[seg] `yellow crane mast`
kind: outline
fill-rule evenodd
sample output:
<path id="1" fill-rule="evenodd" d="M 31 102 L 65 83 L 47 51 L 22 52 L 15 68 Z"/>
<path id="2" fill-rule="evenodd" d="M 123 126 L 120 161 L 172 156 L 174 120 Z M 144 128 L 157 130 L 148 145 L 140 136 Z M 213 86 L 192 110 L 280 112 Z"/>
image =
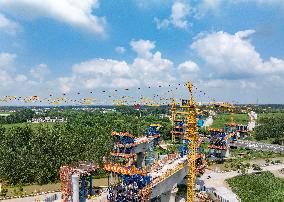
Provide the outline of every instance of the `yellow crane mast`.
<path id="1" fill-rule="evenodd" d="M 194 202 L 195 193 L 194 191 L 195 187 L 196 167 L 196 144 L 198 139 L 197 126 L 197 117 L 196 104 L 194 101 L 192 89 L 192 83 L 188 81 L 187 86 L 190 95 L 190 99 L 181 107 L 185 108 L 186 118 L 186 130 L 185 137 L 184 137 L 188 142 L 188 155 L 187 153 L 188 161 L 188 167 L 187 186 L 187 202 Z"/>
<path id="2" fill-rule="evenodd" d="M 176 118 L 176 104 L 174 98 L 172 98 L 172 104 L 171 108 L 172 116 L 171 117 L 172 121 L 171 119 L 172 125 L 172 142 L 175 142 L 175 135 L 173 130 L 175 125 L 175 122 L 174 122 Z"/>
<path id="3" fill-rule="evenodd" d="M 226 102 L 225 106 L 228 110 L 230 113 L 231 123 L 235 123 L 234 115 L 235 107 L 233 104 L 227 103 Z"/>

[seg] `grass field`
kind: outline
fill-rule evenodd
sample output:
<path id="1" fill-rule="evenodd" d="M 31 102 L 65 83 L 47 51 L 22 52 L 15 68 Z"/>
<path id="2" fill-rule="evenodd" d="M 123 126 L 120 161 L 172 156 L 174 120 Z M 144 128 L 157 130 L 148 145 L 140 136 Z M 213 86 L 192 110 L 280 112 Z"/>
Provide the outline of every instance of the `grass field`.
<path id="1" fill-rule="evenodd" d="M 231 122 L 230 115 L 231 114 L 217 114 L 215 118 L 214 119 L 213 123 L 211 127 L 216 128 L 223 128 L 225 123 L 227 122 Z M 249 118 L 247 114 L 235 114 L 234 117 L 235 121 L 240 124 L 247 124 L 249 120 Z M 269 116 L 274 116 L 282 113 L 260 113 L 262 114 L 258 114 L 258 118 Z"/>
<path id="2" fill-rule="evenodd" d="M 284 201 L 284 179 L 281 179 L 276 177 L 270 172 L 261 172 L 263 173 L 258 173 L 241 176 L 239 176 L 226 180 L 234 192 L 240 197 L 243 202 L 280 202 Z"/>
<path id="3" fill-rule="evenodd" d="M 217 114 L 215 118 L 214 119 L 213 123 L 211 127 L 216 128 L 224 128 L 224 124 L 227 122 L 231 122 L 230 115 L 231 114 Z M 247 124 L 249 119 L 248 115 L 246 114 L 235 114 L 234 117 L 235 121 L 240 124 Z"/>
<path id="4" fill-rule="evenodd" d="M 23 191 L 21 192 L 17 191 L 19 190 L 19 187 L 8 187 L 8 191 L 7 196 L 16 196 L 24 194 L 25 195 L 33 194 L 39 192 L 55 191 L 59 191 L 61 186 L 61 184 L 59 183 L 49 183 L 51 184 L 41 185 L 31 185 L 23 186 Z M 107 178 L 103 178 L 99 179 L 93 179 L 93 186 L 96 187 L 103 186 L 107 186 L 108 184 Z"/>
<path id="5" fill-rule="evenodd" d="M 10 112 L 2 112 L 1 111 L 0 116 L 9 116 L 10 114 Z"/>

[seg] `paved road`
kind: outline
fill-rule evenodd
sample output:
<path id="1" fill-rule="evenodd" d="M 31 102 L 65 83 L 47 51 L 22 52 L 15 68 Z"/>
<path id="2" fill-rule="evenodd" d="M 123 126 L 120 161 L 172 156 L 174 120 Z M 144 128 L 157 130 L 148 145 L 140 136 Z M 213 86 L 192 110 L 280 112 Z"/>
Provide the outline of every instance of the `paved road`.
<path id="1" fill-rule="evenodd" d="M 273 144 L 267 144 L 258 142 L 250 141 L 245 141 L 239 140 L 235 143 L 229 145 L 233 146 L 242 147 L 251 149 L 256 150 L 266 151 L 279 152 L 284 153 L 284 146 L 277 145 Z"/>
<path id="2" fill-rule="evenodd" d="M 201 177 L 201 180 L 203 180 L 206 187 L 207 188 L 214 188 L 216 193 L 231 202 L 236 202 L 238 201 L 237 196 L 236 194 L 232 192 L 230 188 L 229 189 L 227 185 L 225 182 L 226 179 L 232 178 L 241 174 L 236 171 L 234 171 L 223 173 L 216 172 L 211 170 L 206 170 L 205 174 Z M 262 167 L 263 171 L 276 171 L 281 169 L 284 168 L 284 164 L 280 164 L 278 165 L 272 165 L 264 167 Z M 248 169 L 248 173 L 258 172 L 252 169 Z M 212 177 L 209 179 L 207 179 L 208 176 Z"/>

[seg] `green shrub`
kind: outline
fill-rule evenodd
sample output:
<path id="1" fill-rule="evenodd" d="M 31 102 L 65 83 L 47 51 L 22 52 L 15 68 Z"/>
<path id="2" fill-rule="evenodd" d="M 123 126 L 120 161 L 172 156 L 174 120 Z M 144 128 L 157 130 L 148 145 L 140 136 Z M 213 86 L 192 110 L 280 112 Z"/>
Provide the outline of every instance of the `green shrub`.
<path id="1" fill-rule="evenodd" d="M 3 187 L 2 188 L 2 189 L 0 193 L 0 196 L 5 197 L 7 195 L 8 189 Z"/>
<path id="2" fill-rule="evenodd" d="M 226 180 L 234 192 L 240 197 L 243 202 L 279 202 L 283 201 L 284 187 L 284 180 L 276 177 L 271 173 L 269 172 L 262 172 L 260 173 L 256 173 L 247 175 L 239 176 Z"/>

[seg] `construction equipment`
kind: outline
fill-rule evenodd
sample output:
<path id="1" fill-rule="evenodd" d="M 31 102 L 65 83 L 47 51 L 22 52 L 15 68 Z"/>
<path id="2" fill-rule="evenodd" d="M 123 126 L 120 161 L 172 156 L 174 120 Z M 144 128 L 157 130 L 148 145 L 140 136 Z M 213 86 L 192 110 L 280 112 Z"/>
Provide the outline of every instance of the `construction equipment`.
<path id="1" fill-rule="evenodd" d="M 172 112 L 171 118 L 172 122 L 172 129 L 175 129 L 174 128 L 175 124 L 174 120 L 176 119 L 176 104 L 174 98 L 172 100 L 171 112 Z M 172 131 L 172 142 L 175 142 L 175 135 L 173 130 Z"/>
<path id="2" fill-rule="evenodd" d="M 215 105 L 227 110 L 230 114 L 230 118 L 231 122 L 230 122 L 231 124 L 235 123 L 234 114 L 235 110 L 235 106 L 233 104 L 225 102 L 221 103 L 219 103 L 215 104 Z"/>
<path id="3" fill-rule="evenodd" d="M 187 188 L 187 202 L 193 202 L 195 195 L 194 188 L 195 190 L 195 179 L 197 170 L 196 165 L 196 161 L 197 153 L 196 151 L 197 147 L 198 135 L 197 130 L 198 126 L 197 109 L 196 104 L 193 97 L 193 87 L 191 82 L 188 82 L 186 85 L 188 89 L 190 97 L 189 100 L 182 100 L 182 104 L 178 107 L 183 108 L 183 111 L 177 111 L 177 107 L 174 99 L 172 99 L 172 104 L 171 108 L 172 112 L 172 142 L 175 143 L 176 141 L 176 137 L 179 137 L 180 140 L 183 139 L 183 142 L 186 144 L 187 148 L 180 148 L 180 154 L 182 155 L 187 151 L 188 163 Z"/>
<path id="4" fill-rule="evenodd" d="M 171 118 L 172 122 L 172 132 L 171 130 L 172 138 L 172 143 L 176 143 L 177 141 L 177 136 L 179 141 L 179 142 L 183 139 L 185 132 L 185 116 L 187 116 L 187 112 L 183 111 L 177 111 L 177 107 L 176 103 L 174 99 L 172 99 L 172 108 L 171 106 L 172 116 Z"/>
<path id="5" fill-rule="evenodd" d="M 185 126 L 186 130 L 185 131 L 185 135 L 184 140 L 185 138 L 188 142 L 188 154 L 187 152 L 188 160 L 188 166 L 187 187 L 187 202 L 194 202 L 195 193 L 194 191 L 195 187 L 196 167 L 196 145 L 198 138 L 197 127 L 198 129 L 197 123 L 197 119 L 196 104 L 194 101 L 192 89 L 192 83 L 188 81 L 187 86 L 190 95 L 190 99 L 188 101 L 184 102 L 182 106 L 181 107 L 185 108 L 186 117 Z"/>

